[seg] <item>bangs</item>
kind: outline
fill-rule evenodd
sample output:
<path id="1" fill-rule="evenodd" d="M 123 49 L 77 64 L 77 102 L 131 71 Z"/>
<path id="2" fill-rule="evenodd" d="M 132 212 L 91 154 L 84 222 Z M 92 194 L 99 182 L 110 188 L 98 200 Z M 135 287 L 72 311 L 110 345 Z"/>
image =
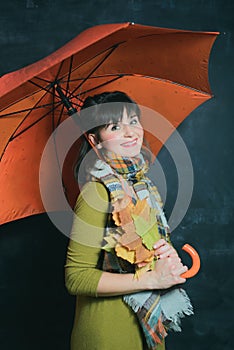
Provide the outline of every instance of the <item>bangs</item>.
<path id="1" fill-rule="evenodd" d="M 128 117 L 132 114 L 136 115 L 140 120 L 141 114 L 140 109 L 136 102 L 123 92 L 119 91 L 112 92 L 105 92 L 92 96 L 88 96 L 85 100 L 80 112 L 79 124 L 82 130 L 87 131 L 94 133 L 98 132 L 102 128 L 107 126 L 112 123 L 117 123 L 122 120 L 123 116 L 124 108 L 126 109 Z"/>
<path id="2" fill-rule="evenodd" d="M 128 116 L 132 114 L 133 114 L 137 115 L 140 120 L 140 110 L 137 104 L 133 103 L 119 102 L 115 102 L 113 103 L 105 103 L 99 106 L 96 116 L 96 120 L 99 121 L 102 126 L 103 127 L 108 126 L 108 125 L 113 123 L 113 124 L 117 123 L 122 120 L 123 116 L 124 109 L 126 109 L 127 113 Z"/>

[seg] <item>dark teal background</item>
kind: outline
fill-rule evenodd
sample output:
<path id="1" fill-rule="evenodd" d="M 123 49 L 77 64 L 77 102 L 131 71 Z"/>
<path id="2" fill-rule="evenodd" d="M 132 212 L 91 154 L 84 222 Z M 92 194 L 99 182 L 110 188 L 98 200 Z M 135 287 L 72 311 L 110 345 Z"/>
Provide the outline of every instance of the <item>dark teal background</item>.
<path id="1" fill-rule="evenodd" d="M 187 146 L 193 163 L 195 180 L 193 196 L 187 213 L 180 226 L 173 233 L 172 239 L 179 249 L 186 241 L 195 246 L 199 252 L 202 262 L 200 274 L 187 282 L 186 287 L 195 307 L 195 315 L 183 322 L 183 334 L 170 334 L 167 340 L 168 350 L 233 350 L 233 255 L 234 251 L 233 238 L 233 210 L 234 206 L 233 185 L 233 151 L 234 37 L 234 2 L 230 0 L 166 0 L 162 1 L 154 0 L 83 1 L 75 0 L 13 0 L 0 3 L 0 75 L 20 68 L 48 55 L 87 28 L 99 24 L 130 21 L 141 24 L 182 29 L 216 31 L 221 32 L 213 47 L 210 59 L 209 78 L 214 97 L 191 113 L 178 129 Z M 64 264 L 67 242 L 67 238 L 57 231 L 45 214 L 0 226 L 0 350 L 68 350 L 70 334 L 73 320 L 74 298 L 69 296 L 64 286 Z M 166 204 L 166 212 L 170 215 L 177 193 L 177 183 L 175 167 L 166 148 L 162 148 L 158 158 L 167 176 L 168 194 Z M 189 264 L 189 260 L 181 253 L 184 260 Z"/>

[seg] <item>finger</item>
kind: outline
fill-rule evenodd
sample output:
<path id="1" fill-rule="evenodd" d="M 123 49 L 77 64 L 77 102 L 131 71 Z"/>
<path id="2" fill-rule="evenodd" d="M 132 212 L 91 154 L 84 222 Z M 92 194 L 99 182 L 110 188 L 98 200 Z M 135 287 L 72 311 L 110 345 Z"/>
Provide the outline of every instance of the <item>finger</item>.
<path id="1" fill-rule="evenodd" d="M 142 263 L 138 263 L 137 265 L 139 268 L 143 267 L 147 265 L 147 262 L 140 262 Z"/>
<path id="2" fill-rule="evenodd" d="M 158 254 L 162 254 L 172 249 L 171 248 L 171 247 L 165 244 L 155 249 L 155 252 Z"/>
<path id="3" fill-rule="evenodd" d="M 188 267 L 184 265 L 180 266 L 181 267 L 177 266 L 176 266 L 173 271 L 172 274 L 175 276 L 177 276 L 181 278 L 183 277 L 179 276 L 188 270 Z"/>
<path id="4" fill-rule="evenodd" d="M 168 245 L 169 246 L 164 246 L 160 248 L 155 251 L 156 255 L 159 255 L 161 259 L 162 258 L 170 256 L 173 257 L 177 257 L 178 255 L 176 251 L 172 246 Z"/>
<path id="5" fill-rule="evenodd" d="M 161 254 L 155 254 L 161 259 L 169 257 L 174 258 L 178 258 L 179 261 L 181 261 L 181 260 L 177 254 L 173 252 L 169 251 Z"/>
<path id="6" fill-rule="evenodd" d="M 160 239 L 156 242 L 155 243 L 153 246 L 154 249 L 158 249 L 159 248 L 167 243 L 164 239 Z"/>
<path id="7" fill-rule="evenodd" d="M 176 284 L 179 284 L 187 282 L 186 281 L 186 279 L 179 276 L 179 277 L 176 278 Z"/>

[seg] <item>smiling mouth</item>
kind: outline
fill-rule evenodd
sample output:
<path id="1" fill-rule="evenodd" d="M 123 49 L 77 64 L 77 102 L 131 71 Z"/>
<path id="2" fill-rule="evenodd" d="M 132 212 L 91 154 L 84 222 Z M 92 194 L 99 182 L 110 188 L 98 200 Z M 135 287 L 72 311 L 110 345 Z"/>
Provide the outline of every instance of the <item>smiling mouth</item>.
<path id="1" fill-rule="evenodd" d="M 137 138 L 131 141 L 126 142 L 121 144 L 121 146 L 126 147 L 132 147 L 136 145 L 137 145 L 138 138 L 137 140 Z"/>

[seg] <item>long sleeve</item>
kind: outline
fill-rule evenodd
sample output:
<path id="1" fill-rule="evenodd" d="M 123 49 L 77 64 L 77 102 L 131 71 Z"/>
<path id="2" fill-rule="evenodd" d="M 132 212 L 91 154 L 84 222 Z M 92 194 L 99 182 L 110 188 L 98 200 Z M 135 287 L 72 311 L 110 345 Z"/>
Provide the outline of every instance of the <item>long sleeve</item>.
<path id="1" fill-rule="evenodd" d="M 97 265 L 100 254 L 102 241 L 107 218 L 107 214 L 109 206 L 109 202 L 108 193 L 103 184 L 96 182 L 89 182 L 84 187 L 77 200 L 74 212 L 75 212 L 71 234 L 67 252 L 67 256 L 65 268 L 65 284 L 70 294 L 77 295 L 77 294 L 91 296 L 96 296 L 96 291 L 99 280 L 102 274 L 101 270 L 97 269 Z"/>

